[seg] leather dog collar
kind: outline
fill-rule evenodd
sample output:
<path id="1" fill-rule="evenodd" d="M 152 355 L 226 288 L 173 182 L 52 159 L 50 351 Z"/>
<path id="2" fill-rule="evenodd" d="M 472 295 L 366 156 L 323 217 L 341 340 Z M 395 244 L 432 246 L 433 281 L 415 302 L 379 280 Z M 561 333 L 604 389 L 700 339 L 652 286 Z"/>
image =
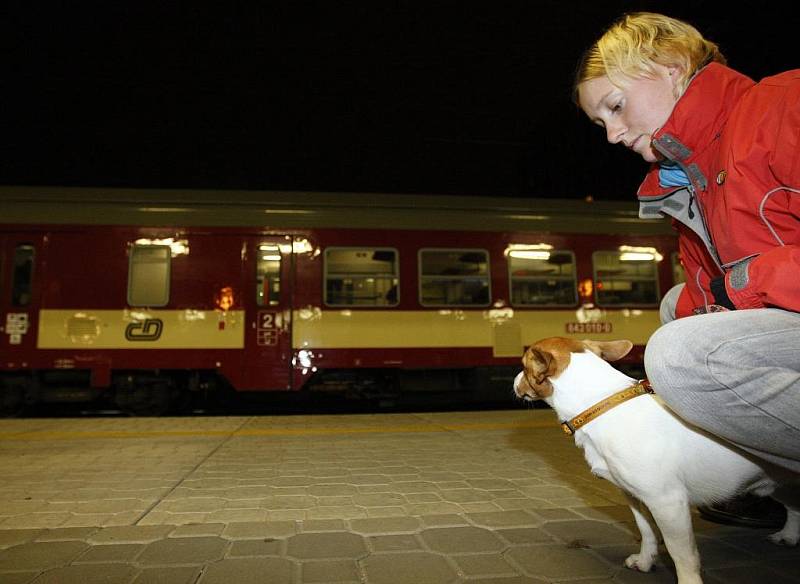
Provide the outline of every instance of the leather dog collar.
<path id="1" fill-rule="evenodd" d="M 633 385 L 610 396 L 585 410 L 570 420 L 561 423 L 562 430 L 568 435 L 572 435 L 583 426 L 611 409 L 633 398 L 646 394 L 653 394 L 654 392 L 648 380 L 644 379 L 639 381 Z"/>

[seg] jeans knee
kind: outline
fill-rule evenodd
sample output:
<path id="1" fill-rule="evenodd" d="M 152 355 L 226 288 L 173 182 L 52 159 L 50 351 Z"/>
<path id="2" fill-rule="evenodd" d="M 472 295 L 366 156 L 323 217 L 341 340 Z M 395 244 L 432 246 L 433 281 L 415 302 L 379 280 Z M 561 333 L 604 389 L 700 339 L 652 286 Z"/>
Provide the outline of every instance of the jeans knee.
<path id="1" fill-rule="evenodd" d="M 700 356 L 689 348 L 696 332 L 692 331 L 693 327 L 689 325 L 689 319 L 681 319 L 666 324 L 658 329 L 649 339 L 645 349 L 644 361 L 646 374 L 658 393 L 668 401 L 671 393 L 685 389 L 686 381 L 702 367 L 702 363 L 698 362 Z"/>

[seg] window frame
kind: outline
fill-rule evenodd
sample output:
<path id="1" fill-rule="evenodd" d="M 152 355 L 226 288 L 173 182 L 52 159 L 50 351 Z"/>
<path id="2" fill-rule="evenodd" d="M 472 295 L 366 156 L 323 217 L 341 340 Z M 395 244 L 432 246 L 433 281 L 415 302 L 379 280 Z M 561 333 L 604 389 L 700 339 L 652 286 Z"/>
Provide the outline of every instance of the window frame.
<path id="1" fill-rule="evenodd" d="M 420 306 L 428 308 L 437 308 L 441 309 L 452 308 L 485 308 L 492 305 L 492 285 L 491 262 L 491 254 L 488 249 L 480 248 L 460 248 L 438 247 L 427 247 L 418 249 L 417 256 L 417 281 L 418 301 Z M 423 273 L 423 266 L 422 255 L 426 252 L 449 252 L 470 253 L 479 252 L 485 254 L 487 267 L 485 276 L 471 277 L 474 279 L 486 279 L 488 286 L 488 297 L 486 304 L 431 304 L 423 302 L 423 281 L 427 278 L 433 278 L 446 279 L 446 277 L 440 276 L 425 276 Z M 465 277 L 450 277 L 454 280 L 459 279 L 463 280 Z"/>
<path id="2" fill-rule="evenodd" d="M 661 297 L 659 271 L 659 263 L 656 259 L 650 260 L 654 265 L 653 281 L 655 284 L 655 300 L 650 303 L 632 303 L 628 302 L 616 303 L 603 303 L 600 299 L 600 292 L 598 286 L 599 283 L 595 258 L 598 253 L 613 253 L 618 255 L 622 253 L 617 249 L 599 249 L 593 251 L 591 256 L 592 268 L 592 274 L 594 285 L 594 298 L 597 306 L 611 308 L 624 307 L 649 308 L 659 306 Z"/>
<path id="3" fill-rule="evenodd" d="M 325 306 L 344 309 L 378 309 L 395 308 L 399 306 L 400 302 L 400 290 L 401 286 L 400 265 L 400 251 L 397 247 L 360 245 L 361 246 L 328 246 L 323 251 L 322 301 Z M 328 301 L 328 281 L 330 273 L 328 269 L 328 252 L 332 250 L 346 250 L 369 251 L 392 251 L 395 255 L 395 259 L 394 263 L 395 273 L 390 278 L 397 281 L 396 288 L 396 298 L 394 303 L 368 305 L 350 304 L 333 304 Z M 347 274 L 332 272 L 343 276 L 347 276 Z M 357 275 L 354 277 L 369 277 L 364 275 Z"/>
<path id="4" fill-rule="evenodd" d="M 559 249 L 557 250 L 548 250 L 551 254 L 556 253 L 562 254 L 567 253 L 571 255 L 573 268 L 572 280 L 574 296 L 573 302 L 568 304 L 559 303 L 547 304 L 533 304 L 515 303 L 513 293 L 514 290 L 513 285 L 515 279 L 512 275 L 511 264 L 511 260 L 516 258 L 506 257 L 508 280 L 509 303 L 512 307 L 519 308 L 553 308 L 574 307 L 578 305 L 579 301 L 577 267 L 577 259 L 574 251 L 567 249 Z M 517 277 L 517 280 L 525 279 Z M 529 278 L 537 278 L 535 277 L 526 277 Z"/>
<path id="5" fill-rule="evenodd" d="M 172 251 L 170 245 L 134 244 L 130 246 L 128 262 L 128 277 L 126 295 L 127 306 L 139 308 L 162 307 L 169 305 L 171 294 L 171 283 Z M 167 250 L 166 274 L 165 278 L 166 284 L 166 289 L 164 290 L 165 300 L 163 303 L 151 303 L 145 304 L 132 302 L 131 294 L 132 290 L 132 276 L 134 261 L 134 257 L 136 254 L 136 248 L 159 248 Z"/>
<path id="6" fill-rule="evenodd" d="M 31 305 L 33 298 L 33 285 L 36 268 L 36 260 L 37 252 L 36 245 L 31 242 L 20 242 L 15 245 L 11 268 L 10 305 L 16 309 L 24 309 Z M 20 283 L 17 277 L 17 260 L 20 250 L 25 248 L 29 248 L 31 252 L 29 258 L 25 261 L 30 263 L 30 270 L 27 276 L 26 287 L 24 291 L 20 289 Z M 24 302 L 20 302 L 19 297 L 26 292 L 29 298 Z"/>

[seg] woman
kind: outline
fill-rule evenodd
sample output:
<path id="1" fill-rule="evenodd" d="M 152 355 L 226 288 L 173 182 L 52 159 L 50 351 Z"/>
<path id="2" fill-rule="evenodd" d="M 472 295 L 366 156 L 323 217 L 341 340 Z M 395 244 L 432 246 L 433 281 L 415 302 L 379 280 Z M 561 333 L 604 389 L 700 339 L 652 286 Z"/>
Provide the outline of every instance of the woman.
<path id="1" fill-rule="evenodd" d="M 641 217 L 670 216 L 679 235 L 679 247 L 688 282 L 666 294 L 661 312 L 665 324 L 649 340 L 644 362 L 651 382 L 670 407 L 684 419 L 768 461 L 800 473 L 800 70 L 790 71 L 756 82 L 727 66 L 719 48 L 687 23 L 660 14 L 636 13 L 621 17 L 587 50 L 579 64 L 574 87 L 574 99 L 590 120 L 605 129 L 609 143 L 624 145 L 652 164 L 638 192 Z"/>

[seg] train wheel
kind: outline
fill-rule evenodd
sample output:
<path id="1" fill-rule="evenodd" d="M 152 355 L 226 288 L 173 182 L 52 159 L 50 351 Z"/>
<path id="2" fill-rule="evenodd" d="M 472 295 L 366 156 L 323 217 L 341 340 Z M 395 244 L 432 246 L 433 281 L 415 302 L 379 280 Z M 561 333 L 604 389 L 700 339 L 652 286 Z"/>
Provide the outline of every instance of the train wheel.
<path id="1" fill-rule="evenodd" d="M 136 384 L 132 387 L 118 387 L 115 394 L 115 402 L 122 411 L 133 416 L 161 416 L 167 413 L 174 400 L 174 391 L 168 382 L 145 382 Z"/>
<path id="2" fill-rule="evenodd" d="M 25 399 L 26 393 L 29 383 L 27 379 L 10 377 L 10 378 L 0 379 L 0 417 L 15 417 L 21 414 L 25 406 Z"/>

